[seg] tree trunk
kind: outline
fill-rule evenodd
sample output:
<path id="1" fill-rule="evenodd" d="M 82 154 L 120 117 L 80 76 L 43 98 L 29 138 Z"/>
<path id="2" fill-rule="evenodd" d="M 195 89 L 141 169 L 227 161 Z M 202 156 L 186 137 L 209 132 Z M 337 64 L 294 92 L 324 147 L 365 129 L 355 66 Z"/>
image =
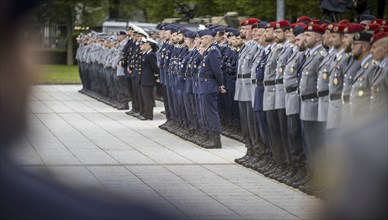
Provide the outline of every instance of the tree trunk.
<path id="1" fill-rule="evenodd" d="M 74 65 L 74 61 L 73 44 L 73 35 L 74 27 L 73 16 L 71 12 L 67 20 L 67 65 L 69 66 Z M 72 11 L 71 9 L 70 11 Z"/>

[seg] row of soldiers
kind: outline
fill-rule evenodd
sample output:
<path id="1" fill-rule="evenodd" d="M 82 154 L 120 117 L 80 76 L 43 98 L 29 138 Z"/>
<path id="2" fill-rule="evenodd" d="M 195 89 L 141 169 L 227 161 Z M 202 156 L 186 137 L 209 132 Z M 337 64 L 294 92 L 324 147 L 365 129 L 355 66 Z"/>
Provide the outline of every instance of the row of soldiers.
<path id="1" fill-rule="evenodd" d="M 236 162 L 310 194 L 323 195 L 324 178 L 320 172 L 313 172 L 322 159 L 327 159 L 327 150 L 324 146 L 334 144 L 341 130 L 351 123 L 386 110 L 387 75 L 387 43 L 388 37 L 386 21 L 365 16 L 361 23 L 352 23 L 345 19 L 335 24 L 326 20 L 314 20 L 302 15 L 294 25 L 286 20 L 275 22 L 265 22 L 255 18 L 247 19 L 241 23 L 241 30 L 215 25 L 206 25 L 207 34 L 214 43 L 190 47 L 191 46 L 170 36 L 178 36 L 185 31 L 173 25 L 165 25 L 159 34 L 164 42 L 161 48 L 160 56 L 161 82 L 164 86 L 165 102 L 167 121 L 161 128 L 177 134 L 188 139 L 209 148 L 221 146 L 211 138 L 220 133 L 222 119 L 226 120 L 229 126 L 239 122 L 247 151 L 246 155 L 235 160 Z M 202 98 L 208 94 L 206 81 L 211 81 L 209 93 L 216 93 L 217 98 L 212 94 L 212 98 Z M 205 37 L 200 30 L 195 40 L 203 42 Z M 211 115 L 215 110 L 219 114 L 215 119 Z M 221 68 L 221 78 L 217 66 Z M 183 34 L 186 39 L 191 38 Z"/>
<path id="2" fill-rule="evenodd" d="M 303 15 L 293 24 L 285 20 L 277 22 L 265 22 L 255 18 L 251 18 L 241 22 L 241 30 L 215 25 L 201 26 L 197 33 L 175 24 L 164 24 L 160 26 L 159 36 L 162 44 L 157 54 L 167 122 L 159 127 L 207 148 L 221 148 L 220 134 L 223 129 L 232 133 L 241 132 L 247 151 L 244 157 L 236 159 L 236 162 L 260 172 L 269 177 L 309 193 L 322 194 L 322 185 L 316 181 L 322 179 L 318 172 L 313 172 L 319 160 L 326 157 L 324 145 L 333 143 L 341 130 L 352 121 L 360 119 L 379 111 L 386 111 L 387 73 L 387 21 L 365 15 L 360 24 L 343 20 L 335 24 L 325 20 L 314 20 Z M 87 72 L 81 77 L 85 91 L 91 91 L 95 94 L 113 94 L 112 98 L 125 106 L 131 98 L 133 107 L 127 114 L 136 115 L 141 114 L 141 105 L 135 76 L 128 74 L 141 70 L 137 42 L 146 35 L 136 28 L 130 27 L 127 31 L 128 39 L 122 31 L 123 40 L 116 44 L 115 58 L 113 69 L 117 66 L 117 70 L 105 71 L 111 67 L 102 65 L 92 55 L 80 60 L 80 71 Z M 88 48 L 93 48 L 98 36 L 89 38 Z M 91 81 L 98 81 L 93 88 Z"/>

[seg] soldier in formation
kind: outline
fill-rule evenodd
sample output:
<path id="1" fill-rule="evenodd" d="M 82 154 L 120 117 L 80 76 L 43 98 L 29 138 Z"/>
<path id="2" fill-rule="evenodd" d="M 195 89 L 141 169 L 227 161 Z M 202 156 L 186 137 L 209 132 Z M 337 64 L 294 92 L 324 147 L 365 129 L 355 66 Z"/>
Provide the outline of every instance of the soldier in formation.
<path id="1" fill-rule="evenodd" d="M 303 15 L 294 24 L 286 20 L 267 22 L 252 18 L 242 21 L 240 30 L 234 28 L 211 24 L 201 25 L 198 31 L 191 31 L 177 24 L 159 24 L 160 49 L 155 48 L 157 44 L 142 29 L 132 25 L 127 30 L 111 35 L 93 32 L 79 37 L 80 46 L 76 54 L 83 87 L 81 91 L 120 109 L 129 109 L 128 102 L 132 101 L 132 109 L 126 113 L 144 120 L 152 120 L 153 89 L 145 88 L 146 84 L 154 88 L 157 83 L 161 84 L 167 121 L 160 128 L 206 148 L 222 148 L 220 133 L 243 142 L 247 150 L 245 155 L 235 161 L 262 174 L 310 194 L 323 195 L 325 188 L 321 162 L 329 160 L 327 147 L 337 140 L 342 130 L 356 121 L 368 119 L 381 112 L 387 111 L 387 50 L 388 30 L 387 21 L 364 15 L 360 23 L 353 23 L 346 19 L 333 23 L 327 20 L 315 20 Z M 146 64 L 151 55 L 158 66 Z"/>

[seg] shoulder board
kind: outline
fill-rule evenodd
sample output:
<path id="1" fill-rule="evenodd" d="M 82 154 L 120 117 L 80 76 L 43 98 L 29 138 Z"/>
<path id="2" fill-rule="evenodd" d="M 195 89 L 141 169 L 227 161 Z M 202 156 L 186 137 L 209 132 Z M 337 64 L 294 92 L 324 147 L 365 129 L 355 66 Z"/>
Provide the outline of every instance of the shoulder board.
<path id="1" fill-rule="evenodd" d="M 368 62 L 364 65 L 364 69 L 367 69 L 369 66 L 369 62 Z"/>

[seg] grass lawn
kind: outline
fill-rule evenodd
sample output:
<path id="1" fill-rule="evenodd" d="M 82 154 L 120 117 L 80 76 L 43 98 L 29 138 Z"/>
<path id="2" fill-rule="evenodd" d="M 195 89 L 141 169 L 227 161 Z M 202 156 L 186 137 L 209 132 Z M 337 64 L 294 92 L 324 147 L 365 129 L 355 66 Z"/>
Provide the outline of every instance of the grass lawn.
<path id="1" fill-rule="evenodd" d="M 40 65 L 40 72 L 36 80 L 37 85 L 38 84 L 71 84 L 80 83 L 80 80 L 78 70 L 78 66 L 76 65 L 72 66 L 60 65 Z"/>

